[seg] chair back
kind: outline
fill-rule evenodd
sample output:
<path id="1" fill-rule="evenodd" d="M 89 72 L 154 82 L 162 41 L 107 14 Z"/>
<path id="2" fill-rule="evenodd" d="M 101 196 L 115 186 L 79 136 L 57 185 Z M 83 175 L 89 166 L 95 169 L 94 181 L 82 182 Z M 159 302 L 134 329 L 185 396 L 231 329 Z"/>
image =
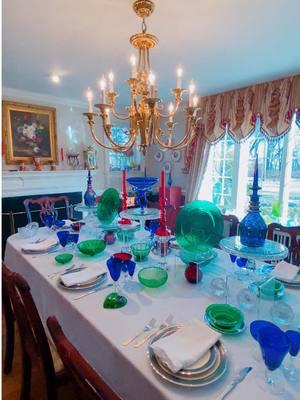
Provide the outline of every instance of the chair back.
<path id="1" fill-rule="evenodd" d="M 238 233 L 239 220 L 238 219 L 235 215 L 223 215 L 224 220 L 223 237 L 234 236 L 236 236 Z"/>
<path id="2" fill-rule="evenodd" d="M 54 367 L 51 352 L 44 328 L 37 310 L 36 306 L 32 297 L 29 285 L 21 275 L 11 271 L 2 263 L 3 273 L 3 277 L 8 293 L 9 297 L 11 300 L 14 312 L 19 328 L 22 351 L 24 358 L 32 360 L 38 358 L 41 362 L 42 367 L 45 375 L 48 397 L 50 399 L 56 399 L 57 394 L 56 389 L 56 380 Z"/>
<path id="3" fill-rule="evenodd" d="M 38 205 L 40 208 L 40 216 L 42 223 L 43 221 L 43 215 L 45 215 L 48 213 L 54 213 L 57 218 L 58 213 L 56 209 L 55 208 L 55 203 L 61 202 L 65 202 L 66 216 L 69 220 L 70 216 L 69 205 L 69 201 L 68 196 L 59 196 L 57 197 L 43 197 L 35 199 L 28 198 L 23 202 L 25 209 L 28 221 L 28 223 L 32 222 L 32 217 L 30 209 L 31 204 L 32 205 Z"/>
<path id="4" fill-rule="evenodd" d="M 66 337 L 55 316 L 50 316 L 47 320 L 47 325 L 57 349 L 58 352 L 63 362 L 66 371 L 75 389 L 79 399 L 86 400 L 122 400 L 90 365 L 81 355 L 73 345 Z"/>
<path id="5" fill-rule="evenodd" d="M 296 265 L 300 265 L 300 227 L 286 227 L 276 223 L 273 223 L 268 226 L 267 239 L 275 241 L 284 245 L 289 249 L 289 255 L 286 260 Z"/>

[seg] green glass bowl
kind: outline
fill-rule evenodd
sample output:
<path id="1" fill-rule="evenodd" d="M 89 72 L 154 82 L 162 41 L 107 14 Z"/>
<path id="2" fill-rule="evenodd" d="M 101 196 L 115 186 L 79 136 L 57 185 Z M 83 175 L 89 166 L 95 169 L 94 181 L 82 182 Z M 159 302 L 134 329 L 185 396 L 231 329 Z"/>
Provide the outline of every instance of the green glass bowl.
<path id="1" fill-rule="evenodd" d="M 109 225 L 115 218 L 117 215 L 118 209 L 120 202 L 119 192 L 116 189 L 112 188 L 107 188 L 101 196 L 97 208 L 97 216 L 100 222 L 103 224 Z"/>
<path id="2" fill-rule="evenodd" d="M 167 271 L 162 268 L 158 267 L 148 267 L 140 270 L 138 274 L 138 278 L 141 284 L 147 287 L 152 288 L 156 288 L 160 287 L 166 283 L 168 278 L 168 274 Z"/>
<path id="3" fill-rule="evenodd" d="M 69 262 L 73 259 L 73 254 L 67 253 L 63 253 L 58 255 L 55 257 L 56 262 L 60 264 L 65 264 Z"/>
<path id="4" fill-rule="evenodd" d="M 205 314 L 209 321 L 218 327 L 225 328 L 233 328 L 242 322 L 244 318 L 242 312 L 237 308 L 227 304 L 213 304 L 208 306 L 206 310 Z"/>
<path id="5" fill-rule="evenodd" d="M 77 244 L 77 246 L 80 252 L 86 255 L 93 256 L 98 254 L 102 252 L 106 247 L 106 242 L 103 240 L 85 240 L 87 241 L 83 241 Z"/>
<path id="6" fill-rule="evenodd" d="M 151 248 L 150 244 L 148 243 L 136 243 L 131 245 L 131 249 L 132 253 L 134 256 L 135 261 L 137 261 L 137 262 L 146 260 L 149 255 Z"/>

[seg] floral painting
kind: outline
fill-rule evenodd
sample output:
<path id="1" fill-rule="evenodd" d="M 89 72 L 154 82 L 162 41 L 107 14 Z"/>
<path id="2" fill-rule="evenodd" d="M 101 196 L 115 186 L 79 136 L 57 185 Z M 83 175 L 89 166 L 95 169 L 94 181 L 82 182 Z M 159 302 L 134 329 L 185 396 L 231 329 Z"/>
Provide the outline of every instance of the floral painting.
<path id="1" fill-rule="evenodd" d="M 54 108 L 22 104 L 23 103 L 3 102 L 3 127 L 5 131 L 6 142 L 7 146 L 6 151 L 6 160 L 8 164 L 24 161 L 31 163 L 34 157 L 39 157 L 42 162 L 56 162 L 56 153 L 55 110 Z"/>

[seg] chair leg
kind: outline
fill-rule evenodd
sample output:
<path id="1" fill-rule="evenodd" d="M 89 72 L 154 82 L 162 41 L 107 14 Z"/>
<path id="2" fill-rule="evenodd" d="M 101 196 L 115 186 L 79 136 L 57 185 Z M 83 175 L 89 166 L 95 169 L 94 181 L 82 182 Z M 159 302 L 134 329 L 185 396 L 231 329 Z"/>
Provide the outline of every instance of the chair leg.
<path id="1" fill-rule="evenodd" d="M 13 358 L 14 354 L 15 334 L 14 323 L 14 319 L 8 316 L 6 318 L 6 344 L 5 353 L 4 368 L 3 370 L 5 374 L 9 374 L 12 370 Z"/>
<path id="2" fill-rule="evenodd" d="M 23 352 L 23 357 L 22 364 L 23 362 L 22 368 L 23 366 L 22 377 L 22 384 L 21 391 L 20 400 L 30 400 L 31 379 L 31 377 L 32 367 L 30 358 L 26 352 Z"/>

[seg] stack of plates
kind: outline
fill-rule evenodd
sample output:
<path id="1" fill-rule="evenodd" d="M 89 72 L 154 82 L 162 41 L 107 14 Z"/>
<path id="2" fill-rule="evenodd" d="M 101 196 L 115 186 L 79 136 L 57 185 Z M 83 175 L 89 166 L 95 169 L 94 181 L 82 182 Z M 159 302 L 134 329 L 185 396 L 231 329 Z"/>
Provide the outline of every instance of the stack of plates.
<path id="1" fill-rule="evenodd" d="M 276 279 L 282 282 L 285 286 L 290 287 L 296 288 L 300 288 L 300 275 L 298 272 L 298 274 L 295 278 L 295 279 L 291 281 L 292 280 L 287 281 L 282 278 L 278 279 L 277 277 Z"/>
<path id="2" fill-rule="evenodd" d="M 89 281 L 70 286 L 65 286 L 60 277 L 58 280 L 58 286 L 61 288 L 72 291 L 92 289 L 98 286 L 99 286 L 107 280 L 107 273 L 103 273 L 101 274 L 95 278 Z"/>
<path id="3" fill-rule="evenodd" d="M 152 339 L 149 344 L 148 351 L 148 355 L 150 359 L 150 363 L 155 373 L 159 375 L 162 379 L 180 386 L 189 387 L 199 387 L 209 385 L 222 377 L 227 368 L 227 359 L 226 352 L 222 343 L 219 341 L 203 356 L 195 363 L 192 365 L 175 373 L 173 372 L 156 356 L 151 348 L 151 344 L 152 344 L 159 339 L 174 333 L 182 327 L 178 325 L 174 325 L 164 329 L 157 333 Z"/>
<path id="4" fill-rule="evenodd" d="M 245 330 L 245 324 L 243 314 L 240 310 L 230 305 L 226 304 L 213 304 L 208 306 L 205 312 L 205 316 L 204 318 L 210 327 L 215 330 L 221 333 L 229 335 L 235 335 L 240 333 Z"/>

